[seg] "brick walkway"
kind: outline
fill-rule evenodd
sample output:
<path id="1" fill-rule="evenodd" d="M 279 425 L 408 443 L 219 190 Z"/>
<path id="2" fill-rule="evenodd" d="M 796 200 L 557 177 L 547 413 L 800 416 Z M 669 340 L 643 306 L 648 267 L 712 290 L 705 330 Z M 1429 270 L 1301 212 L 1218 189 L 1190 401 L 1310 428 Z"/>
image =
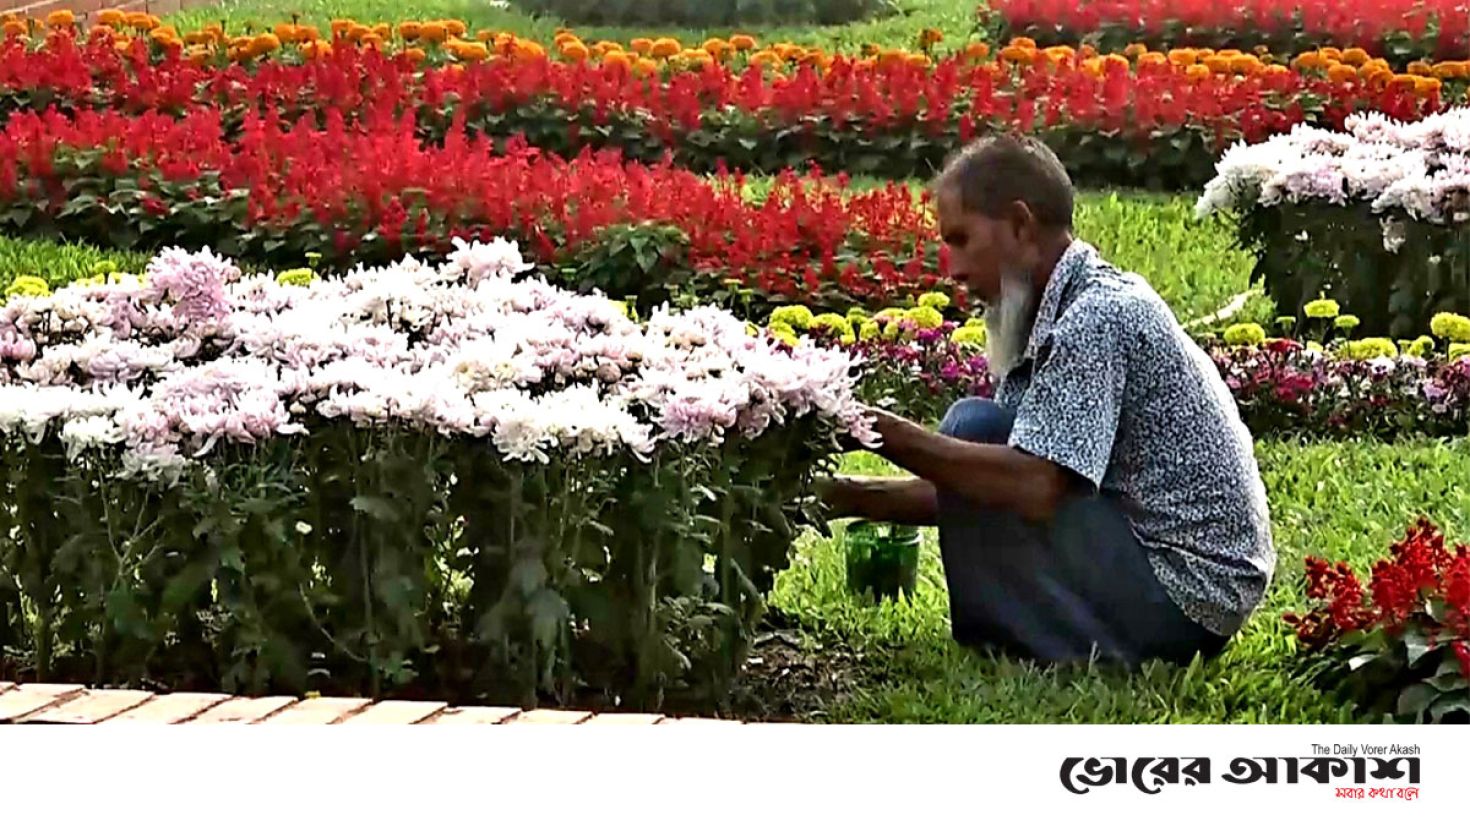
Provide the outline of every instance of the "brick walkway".
<path id="1" fill-rule="evenodd" d="M 0 681 L 0 724 L 225 723 L 248 724 L 506 724 L 529 723 L 556 724 L 710 724 L 741 725 L 740 721 L 693 718 L 673 718 L 655 714 L 597 714 L 582 711 L 542 709 L 528 710 L 504 707 L 449 707 L 445 703 L 390 700 L 375 702 L 366 699 L 315 697 L 301 699 L 283 696 L 252 698 L 215 694 L 189 693 L 159 694 L 135 690 L 94 690 L 71 684 L 14 684 Z"/>

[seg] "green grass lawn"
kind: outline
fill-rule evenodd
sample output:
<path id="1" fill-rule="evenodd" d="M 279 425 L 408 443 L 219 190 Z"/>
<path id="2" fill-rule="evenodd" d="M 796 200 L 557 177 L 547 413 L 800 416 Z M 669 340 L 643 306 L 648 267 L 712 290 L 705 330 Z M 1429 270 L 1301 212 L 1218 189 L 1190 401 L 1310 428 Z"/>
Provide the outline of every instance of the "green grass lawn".
<path id="1" fill-rule="evenodd" d="M 1135 674 L 1084 666 L 1042 668 L 964 650 L 949 638 L 947 603 L 935 532 L 925 531 L 919 590 L 911 603 L 864 604 L 845 594 L 840 544 L 811 533 L 804 539 L 792 567 L 778 578 L 772 604 L 810 632 L 808 644 L 863 655 L 851 672 L 849 688 L 821 707 L 808 710 L 812 718 L 838 722 L 1221 723 L 1301 723 L 1358 721 L 1353 709 L 1308 684 L 1296 668 L 1300 660 L 1282 612 L 1303 606 L 1302 561 L 1306 554 L 1350 561 L 1361 570 L 1383 555 L 1413 519 L 1424 513 L 1439 522 L 1451 537 L 1463 536 L 1470 507 L 1470 467 L 1463 461 L 1464 443 L 1423 441 L 1395 443 L 1340 441 L 1306 445 L 1266 440 L 1257 449 L 1271 505 L 1279 568 L 1266 600 L 1220 658 L 1184 668 L 1152 662 Z M 844 472 L 867 474 L 893 473 L 891 467 L 868 453 L 848 459 Z"/>
<path id="2" fill-rule="evenodd" d="M 222 20 L 232 33 L 251 25 L 257 30 L 298 15 L 303 23 L 316 24 L 324 30 L 333 18 L 351 18 L 363 23 L 394 22 L 405 20 L 464 19 L 472 32 L 481 29 L 512 32 L 519 36 L 550 42 L 556 29 L 569 23 L 557 18 L 536 18 L 517 9 L 513 0 L 507 8 L 496 7 L 483 0 L 423 0 L 410 4 L 381 0 L 234 0 L 213 6 L 191 9 L 169 16 L 168 21 L 183 30 Z M 744 29 L 766 42 L 786 41 L 808 46 L 820 46 L 828 50 L 854 51 L 869 42 L 888 47 L 915 48 L 915 37 L 923 28 L 937 28 L 946 34 L 945 45 L 966 41 L 974 23 L 975 0 L 895 0 L 895 13 L 870 20 L 835 26 L 748 27 Z M 673 36 L 689 46 L 711 37 L 728 37 L 733 31 L 669 28 L 572 27 L 588 42 L 605 39 L 626 42 L 635 37 Z"/>

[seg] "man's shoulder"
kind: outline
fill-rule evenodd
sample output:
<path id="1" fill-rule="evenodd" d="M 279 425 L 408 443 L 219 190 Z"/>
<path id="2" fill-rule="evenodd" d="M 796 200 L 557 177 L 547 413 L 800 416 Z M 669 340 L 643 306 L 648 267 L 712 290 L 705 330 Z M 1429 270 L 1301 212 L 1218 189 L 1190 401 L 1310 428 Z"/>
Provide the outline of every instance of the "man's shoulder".
<path id="1" fill-rule="evenodd" d="M 1103 332 L 1137 331 L 1169 322 L 1174 317 L 1167 306 L 1142 276 L 1102 263 L 1083 273 L 1074 286 L 1072 298 L 1057 316 L 1057 330 L 1071 333 L 1092 334 Z"/>

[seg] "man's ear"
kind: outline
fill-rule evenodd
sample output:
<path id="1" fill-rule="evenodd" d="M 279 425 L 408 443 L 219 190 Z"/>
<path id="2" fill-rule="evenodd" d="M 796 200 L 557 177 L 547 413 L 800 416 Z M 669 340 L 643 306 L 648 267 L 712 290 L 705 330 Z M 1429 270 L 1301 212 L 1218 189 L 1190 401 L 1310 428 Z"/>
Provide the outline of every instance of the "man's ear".
<path id="1" fill-rule="evenodd" d="M 1034 213 L 1024 201 L 1016 200 L 1011 203 L 1007 211 L 1011 232 L 1020 246 L 1035 242 L 1035 236 L 1036 222 Z"/>

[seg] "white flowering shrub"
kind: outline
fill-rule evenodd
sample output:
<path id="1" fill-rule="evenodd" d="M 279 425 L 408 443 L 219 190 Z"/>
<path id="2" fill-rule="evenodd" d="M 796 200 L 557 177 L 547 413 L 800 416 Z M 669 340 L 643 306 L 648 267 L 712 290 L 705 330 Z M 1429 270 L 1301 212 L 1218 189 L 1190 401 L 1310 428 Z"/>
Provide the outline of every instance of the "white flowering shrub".
<path id="1" fill-rule="evenodd" d="M 570 293 L 518 275 L 529 268 L 513 244 L 465 244 L 437 268 L 412 260 L 326 279 L 248 276 L 213 254 L 166 250 L 142 274 L 8 299 L 0 320 L 0 647 L 29 652 L 41 679 L 204 679 L 228 690 L 386 690 L 411 684 L 448 695 L 514 701 L 616 699 L 626 706 L 655 707 L 671 692 L 717 697 L 734 677 L 774 575 L 786 565 L 811 475 L 838 448 L 837 438 L 873 439 L 854 393 L 854 361 L 840 350 L 778 344 L 721 309 L 661 310 L 637 324 L 613 300 Z"/>
<path id="2" fill-rule="evenodd" d="M 1362 319 L 1361 334 L 1411 338 L 1424 330 L 1435 313 L 1470 311 L 1470 109 L 1460 107 L 1410 123 L 1398 123 L 1376 113 L 1351 115 L 1342 132 L 1303 126 L 1259 144 L 1235 146 L 1223 155 L 1197 206 L 1201 216 L 1226 209 L 1234 213 L 1241 243 L 1257 254 L 1256 274 L 1283 313 L 1299 315 L 1307 302 L 1323 296 L 1334 298 Z"/>

